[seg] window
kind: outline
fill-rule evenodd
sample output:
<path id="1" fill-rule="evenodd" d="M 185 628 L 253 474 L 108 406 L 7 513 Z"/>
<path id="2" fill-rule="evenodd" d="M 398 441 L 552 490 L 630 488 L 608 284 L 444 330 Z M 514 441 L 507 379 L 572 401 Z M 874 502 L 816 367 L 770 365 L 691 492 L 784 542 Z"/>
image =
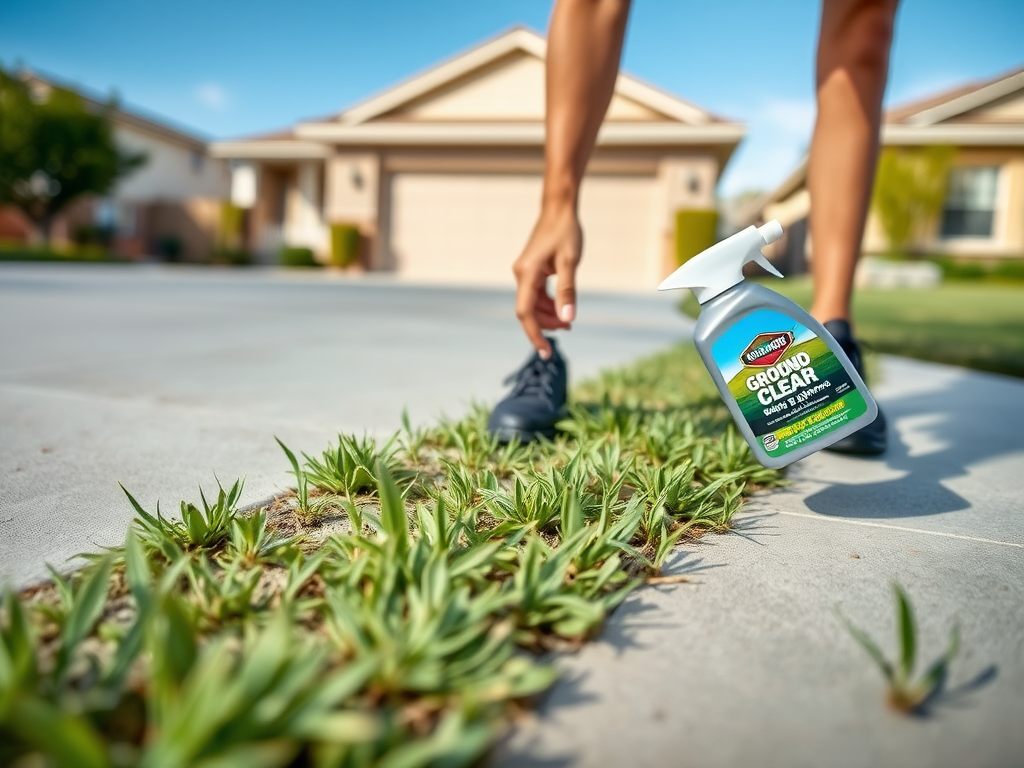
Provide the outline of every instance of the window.
<path id="1" fill-rule="evenodd" d="M 94 224 L 101 229 L 113 230 L 117 222 L 117 207 L 115 201 L 110 198 L 102 198 L 97 201 L 94 211 Z"/>
<path id="2" fill-rule="evenodd" d="M 202 173 L 205 159 L 203 152 L 196 150 L 191 151 L 190 161 L 191 169 L 194 174 L 198 174 Z"/>
<path id="3" fill-rule="evenodd" d="M 946 238 L 967 237 L 992 238 L 999 171 L 998 167 L 957 167 L 952 171 L 941 224 L 941 237 Z"/>
<path id="4" fill-rule="evenodd" d="M 135 204 L 124 202 L 119 202 L 117 206 L 117 218 L 116 227 L 118 235 L 122 237 L 131 238 L 137 236 L 138 232 L 138 210 Z"/>

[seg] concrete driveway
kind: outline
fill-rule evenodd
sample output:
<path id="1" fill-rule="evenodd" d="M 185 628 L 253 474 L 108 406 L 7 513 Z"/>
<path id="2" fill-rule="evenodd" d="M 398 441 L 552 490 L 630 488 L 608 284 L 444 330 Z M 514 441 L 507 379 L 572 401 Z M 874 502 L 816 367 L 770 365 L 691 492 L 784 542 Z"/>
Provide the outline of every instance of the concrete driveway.
<path id="1" fill-rule="evenodd" d="M 575 654 L 556 658 L 564 677 L 491 757 L 493 766 L 779 766 L 949 766 L 1019 766 L 1024 749 L 1024 522 L 1020 477 L 1024 475 L 1024 381 L 896 358 L 883 358 L 881 384 L 873 388 L 890 420 L 891 449 L 880 461 L 816 454 L 792 467 L 792 487 L 755 498 L 737 520 L 740 535 L 710 537 L 674 553 L 667 570 L 690 575 L 692 584 L 638 590 L 611 616 L 604 635 Z M 329 275 L 80 267 L 0 267 L 0 540 L 3 574 L 21 583 L 43 576 L 43 559 L 59 565 L 72 553 L 120 541 L 131 514 L 115 483 L 119 479 L 147 505 L 196 497 L 195 484 L 248 473 L 246 501 L 262 499 L 289 484 L 285 461 L 271 437 L 276 434 L 297 449 L 317 451 L 339 430 L 389 432 L 398 427 L 402 406 L 419 422 L 501 395 L 500 379 L 529 352 L 512 315 L 512 292 L 414 287 L 367 279 L 345 282 Z M 902 582 L 918 607 L 922 656 L 934 659 L 955 619 L 963 628 L 963 651 L 953 664 L 948 686 L 927 717 L 907 718 L 885 709 L 881 677 L 831 613 L 836 604 L 894 653 L 891 579 Z M 657 350 L 689 334 L 690 324 L 673 309 L 677 296 L 652 294 L 638 297 L 583 297 L 580 321 L 563 343 L 579 377 Z"/>
<path id="2" fill-rule="evenodd" d="M 244 502 L 257 502 L 290 485 L 287 462 L 272 436 L 301 451 L 318 451 L 340 431 L 389 433 L 399 428 L 403 407 L 418 424 L 442 414 L 461 415 L 473 399 L 491 403 L 503 394 L 502 380 L 530 351 L 513 314 L 513 291 L 417 287 L 379 278 L 346 279 L 326 273 L 84 265 L 4 265 L 0 267 L 0 576 L 22 584 L 44 575 L 44 560 L 60 568 L 75 553 L 121 542 L 131 515 L 118 480 L 145 505 L 175 512 L 180 499 L 198 500 L 197 484 L 215 488 L 214 472 L 226 484 L 247 474 Z M 653 292 L 642 296 L 582 296 L 576 329 L 561 337 L 575 378 L 659 350 L 690 333 L 691 324 L 673 308 L 679 297 Z"/>

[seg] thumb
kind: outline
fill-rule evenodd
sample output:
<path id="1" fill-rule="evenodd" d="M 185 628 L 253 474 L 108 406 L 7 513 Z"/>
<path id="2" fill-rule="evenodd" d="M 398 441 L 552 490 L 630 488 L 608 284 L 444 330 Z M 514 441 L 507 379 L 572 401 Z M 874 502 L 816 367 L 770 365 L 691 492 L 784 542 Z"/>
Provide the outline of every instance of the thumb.
<path id="1" fill-rule="evenodd" d="M 576 316 L 576 300 L 575 279 L 576 265 L 570 260 L 559 260 L 556 273 L 556 306 L 559 319 L 566 324 L 573 322 Z"/>

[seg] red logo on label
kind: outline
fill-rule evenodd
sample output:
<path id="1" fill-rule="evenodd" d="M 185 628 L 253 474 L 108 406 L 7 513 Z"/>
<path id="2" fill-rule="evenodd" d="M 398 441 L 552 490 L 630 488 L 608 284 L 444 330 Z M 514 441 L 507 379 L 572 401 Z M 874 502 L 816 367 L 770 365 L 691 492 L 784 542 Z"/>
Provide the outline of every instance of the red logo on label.
<path id="1" fill-rule="evenodd" d="M 740 356 L 741 362 L 748 366 L 767 367 L 776 364 L 793 342 L 795 336 L 791 331 L 781 332 L 761 333 L 756 336 Z"/>

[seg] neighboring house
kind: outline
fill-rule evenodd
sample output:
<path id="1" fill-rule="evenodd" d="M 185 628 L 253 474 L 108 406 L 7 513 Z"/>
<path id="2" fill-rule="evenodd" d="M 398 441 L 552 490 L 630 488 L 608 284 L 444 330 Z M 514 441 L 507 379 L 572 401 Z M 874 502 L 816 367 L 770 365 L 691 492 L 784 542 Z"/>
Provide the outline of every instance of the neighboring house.
<path id="1" fill-rule="evenodd" d="M 120 106 L 111 115 L 115 140 L 127 152 L 146 154 L 146 163 L 119 181 L 108 197 L 77 200 L 55 222 L 53 233 L 58 242 L 74 239 L 84 227 L 92 226 L 113 231 L 115 249 L 123 255 L 133 257 L 152 256 L 204 261 L 214 247 L 222 203 L 229 195 L 230 175 L 225 161 L 209 157 L 207 141 L 176 127 Z M 54 86 L 76 91 L 89 108 L 100 110 L 107 104 L 101 97 L 84 94 L 80 88 L 29 71 L 21 74 L 35 100 L 44 100 Z M 21 217 L 22 235 L 31 239 L 31 226 Z M 11 226 L 16 215 L 8 208 L 5 219 Z"/>
<path id="2" fill-rule="evenodd" d="M 884 116 L 880 141 L 887 147 L 953 146 L 957 149 L 943 211 L 910 246 L 911 251 L 924 254 L 987 259 L 1024 257 L 1024 67 L 984 82 L 970 83 L 935 96 L 889 110 Z M 794 264 L 810 254 L 811 244 L 805 241 L 811 201 L 806 186 L 806 160 L 765 201 L 760 211 L 763 219 L 777 218 L 789 231 L 788 242 L 772 256 Z M 886 253 L 888 245 L 875 213 L 870 212 L 862 246 L 865 253 Z"/>
<path id="3" fill-rule="evenodd" d="M 391 271 L 412 279 L 509 284 L 511 265 L 529 235 L 539 209 L 543 171 L 545 39 L 533 32 L 517 27 L 333 117 L 300 123 L 279 133 L 212 144 L 212 155 L 233 161 L 233 201 L 249 208 L 248 245 L 270 261 L 281 244 L 311 247 L 322 261 L 329 257 L 331 223 L 357 224 L 363 235 L 363 264 L 367 269 Z M 585 232 L 584 258 L 578 275 L 581 287 L 651 290 L 674 265 L 673 228 L 677 209 L 714 209 L 714 191 L 720 174 L 744 133 L 743 127 L 623 74 L 619 79 L 581 194 L 581 217 Z"/>

